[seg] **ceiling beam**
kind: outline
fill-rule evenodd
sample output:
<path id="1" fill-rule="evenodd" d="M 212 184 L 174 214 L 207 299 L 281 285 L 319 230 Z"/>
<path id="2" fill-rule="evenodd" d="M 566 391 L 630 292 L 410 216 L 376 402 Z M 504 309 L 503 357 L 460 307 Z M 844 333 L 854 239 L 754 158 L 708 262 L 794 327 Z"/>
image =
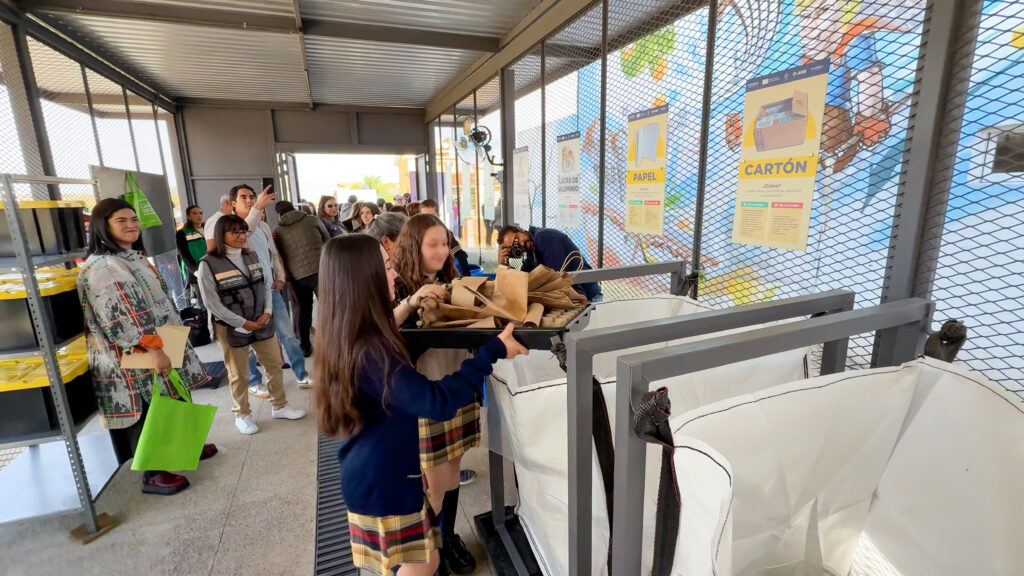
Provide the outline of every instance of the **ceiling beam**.
<path id="1" fill-rule="evenodd" d="M 305 39 L 304 35 L 299 35 L 300 53 L 302 61 L 305 84 L 309 106 L 312 110 L 315 104 L 312 93 L 311 84 Z M 302 24 L 300 5 L 298 0 L 293 0 L 293 9 L 295 24 L 301 28 Z"/>
<path id="2" fill-rule="evenodd" d="M 186 98 L 178 99 L 179 104 L 183 106 L 211 107 L 282 110 L 303 111 L 310 111 L 308 104 L 303 101 L 274 101 L 197 98 Z M 377 114 L 406 114 L 423 116 L 424 108 L 405 107 L 343 105 L 319 103 L 314 106 L 313 111 L 324 112 L 349 113 L 351 112 Z"/>
<path id="3" fill-rule="evenodd" d="M 68 13 L 114 18 L 165 22 L 172 23 L 291 33 L 297 33 L 299 30 L 293 17 L 214 9 L 196 6 L 185 6 L 153 4 L 128 0 L 18 0 L 18 7 L 25 12 L 38 12 L 42 11 Z"/>
<path id="4" fill-rule="evenodd" d="M 348 22 L 304 19 L 302 28 L 308 37 L 339 38 L 418 45 L 485 52 L 498 52 L 500 38 L 496 37 L 449 33 L 427 30 Z"/>
<path id="5" fill-rule="evenodd" d="M 279 16 L 201 7 L 142 3 L 129 0 L 19 0 L 18 7 L 23 11 L 37 13 L 44 12 L 77 14 L 112 18 L 162 22 L 189 25 L 303 35 L 307 37 L 362 40 L 489 52 L 497 52 L 501 38 L 496 37 L 461 34 L 393 26 L 301 18 L 298 14 L 291 16 Z"/>

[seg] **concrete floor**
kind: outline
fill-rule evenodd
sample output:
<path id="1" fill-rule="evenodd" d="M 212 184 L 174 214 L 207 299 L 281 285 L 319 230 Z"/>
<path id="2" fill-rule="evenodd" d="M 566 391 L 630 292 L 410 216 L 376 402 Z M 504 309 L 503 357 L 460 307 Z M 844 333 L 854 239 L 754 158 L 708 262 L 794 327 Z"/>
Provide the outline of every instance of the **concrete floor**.
<path id="1" fill-rule="evenodd" d="M 114 530 L 86 546 L 70 540 L 69 532 L 83 521 L 79 514 L 24 521 L 0 526 L 0 572 L 7 576 L 76 574 L 101 576 L 150 574 L 201 575 L 308 575 L 314 572 L 316 500 L 316 422 L 313 413 L 298 421 L 271 420 L 269 401 L 250 398 L 260 432 L 252 436 L 241 436 L 234 427 L 230 396 L 225 385 L 216 390 L 196 390 L 195 401 L 220 407 L 209 436 L 221 452 L 187 475 L 192 485 L 186 492 L 170 497 L 143 495 L 140 491 L 141 474 L 123 465 L 96 503 L 97 511 L 115 515 L 121 522 Z M 473 526 L 472 517 L 490 508 L 486 447 L 474 449 L 465 457 L 463 467 L 477 470 L 478 480 L 462 488 L 460 516 L 455 527 L 478 560 L 478 575 L 493 574 Z M 286 390 L 290 404 L 310 410 L 310 392 L 297 389 L 292 371 L 286 369 Z M 220 355 L 215 347 L 199 350 L 204 362 Z M 98 426 L 90 426 L 90 431 L 105 434 Z M 509 470 L 507 486 L 512 484 Z"/>

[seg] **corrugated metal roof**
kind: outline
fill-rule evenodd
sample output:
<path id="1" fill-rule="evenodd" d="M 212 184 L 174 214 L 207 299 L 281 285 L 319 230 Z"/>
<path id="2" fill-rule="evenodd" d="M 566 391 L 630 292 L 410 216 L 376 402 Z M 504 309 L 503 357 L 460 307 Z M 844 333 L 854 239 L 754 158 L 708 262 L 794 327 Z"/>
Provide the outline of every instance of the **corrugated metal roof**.
<path id="1" fill-rule="evenodd" d="M 422 107 L 459 72 L 481 56 L 481 52 L 376 42 L 308 37 L 306 41 L 306 51 L 314 100 L 323 103 Z"/>
<path id="2" fill-rule="evenodd" d="M 300 11 L 303 17 L 371 24 L 387 25 L 419 29 L 498 37 L 504 36 L 537 4 L 539 0 L 300 0 Z"/>
<path id="3" fill-rule="evenodd" d="M 183 97 L 238 100 L 308 101 L 299 36 L 295 35 L 208 27 L 71 14 L 54 14 L 73 36 L 85 39 L 89 44 L 102 46 L 112 59 L 130 64 L 143 78 L 166 89 L 171 97 Z"/>
<path id="4" fill-rule="evenodd" d="M 244 12 L 282 16 L 294 16 L 294 5 L 292 0 L 134 0 L 139 4 L 154 4 L 175 6 L 188 8 L 193 7 L 227 10 L 235 12 Z"/>

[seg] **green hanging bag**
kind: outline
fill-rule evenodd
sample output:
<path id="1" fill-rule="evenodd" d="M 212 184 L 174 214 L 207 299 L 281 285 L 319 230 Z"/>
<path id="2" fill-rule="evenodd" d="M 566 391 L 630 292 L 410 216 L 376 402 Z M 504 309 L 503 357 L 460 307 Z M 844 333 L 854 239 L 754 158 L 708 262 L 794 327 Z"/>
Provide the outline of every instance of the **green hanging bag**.
<path id="1" fill-rule="evenodd" d="M 211 406 L 194 404 L 177 371 L 173 369 L 169 374 L 169 380 L 184 401 L 179 401 L 161 394 L 158 378 L 154 370 L 152 399 L 132 464 L 132 471 L 174 471 L 195 470 L 218 408 Z"/>
<path id="2" fill-rule="evenodd" d="M 125 176 L 125 185 L 127 190 L 124 195 L 124 200 L 130 204 L 134 209 L 139 219 L 140 229 L 162 226 L 162 221 L 149 201 L 141 189 L 133 172 L 126 171 Z"/>

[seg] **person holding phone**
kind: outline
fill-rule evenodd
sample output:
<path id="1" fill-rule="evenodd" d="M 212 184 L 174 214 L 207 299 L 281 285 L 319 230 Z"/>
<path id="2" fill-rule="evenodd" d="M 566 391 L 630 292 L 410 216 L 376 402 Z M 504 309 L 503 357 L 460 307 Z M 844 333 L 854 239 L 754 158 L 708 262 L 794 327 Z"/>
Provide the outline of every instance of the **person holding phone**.
<path id="1" fill-rule="evenodd" d="M 248 349 L 252 350 L 267 372 L 267 387 L 271 396 L 272 418 L 294 420 L 301 419 L 306 412 L 288 405 L 283 385 L 281 352 L 272 320 L 273 308 L 273 289 L 270 281 L 256 254 L 245 248 L 248 238 L 248 224 L 238 215 L 227 215 L 219 219 L 215 228 L 215 246 L 200 262 L 199 274 L 200 288 L 211 315 L 214 338 L 222 350 L 229 375 L 229 385 L 234 403 L 235 425 L 241 434 L 250 435 L 260 431 L 251 413 L 249 401 Z"/>
<path id="2" fill-rule="evenodd" d="M 246 184 L 240 184 L 231 188 L 228 194 L 222 198 L 222 209 L 209 218 L 204 225 L 204 235 L 206 239 L 208 251 L 212 250 L 215 243 L 215 228 L 217 221 L 225 215 L 234 213 L 234 208 L 238 200 L 239 191 L 246 190 L 250 194 L 255 194 L 254 190 Z M 273 191 L 273 185 L 267 185 L 257 197 L 253 208 L 244 218 L 250 230 L 255 230 L 263 217 L 264 210 L 276 202 L 276 195 Z"/>

